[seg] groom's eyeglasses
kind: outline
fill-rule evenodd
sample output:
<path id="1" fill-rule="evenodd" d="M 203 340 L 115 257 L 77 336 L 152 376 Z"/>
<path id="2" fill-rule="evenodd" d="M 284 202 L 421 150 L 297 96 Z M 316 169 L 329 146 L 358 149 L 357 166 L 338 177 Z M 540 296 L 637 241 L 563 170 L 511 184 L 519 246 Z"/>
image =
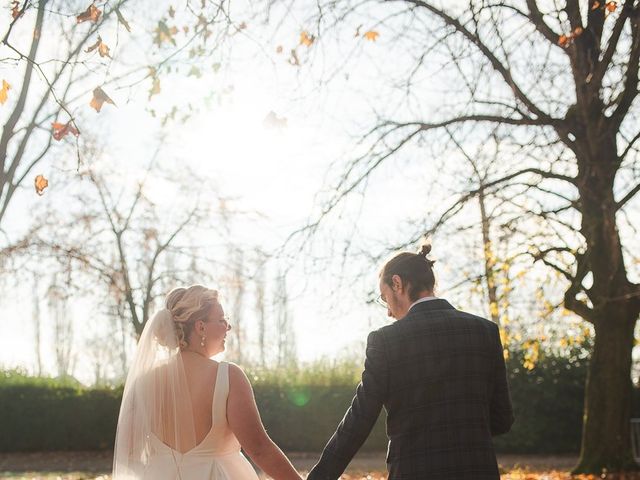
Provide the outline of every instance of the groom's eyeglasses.
<path id="1" fill-rule="evenodd" d="M 388 304 L 387 303 L 382 297 L 382 295 L 378 295 L 378 296 L 375 300 L 376 303 L 381 306 L 385 308 L 388 308 Z"/>

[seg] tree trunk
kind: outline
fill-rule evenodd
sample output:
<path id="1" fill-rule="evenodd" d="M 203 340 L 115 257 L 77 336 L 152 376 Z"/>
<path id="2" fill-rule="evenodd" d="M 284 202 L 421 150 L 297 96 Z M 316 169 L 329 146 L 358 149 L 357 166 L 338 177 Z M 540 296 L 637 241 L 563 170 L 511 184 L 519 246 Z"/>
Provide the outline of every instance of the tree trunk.
<path id="1" fill-rule="evenodd" d="M 640 302 L 636 286 L 627 279 L 621 243 L 616 223 L 617 206 L 614 197 L 614 180 L 620 164 L 616 151 L 615 132 L 600 135 L 597 142 L 586 140 L 576 148 L 579 166 L 578 185 L 582 218 L 581 232 L 586 241 L 585 254 L 579 258 L 576 276 L 566 298 L 570 301 L 568 307 L 593 324 L 595 328 L 594 348 L 591 356 L 585 395 L 581 457 L 575 473 L 599 473 L 604 470 L 616 472 L 638 468 L 633 459 L 631 448 L 630 425 L 632 391 L 631 364 L 635 325 L 640 311 Z M 583 282 L 587 273 L 592 273 L 592 285 L 588 288 Z M 585 292 L 590 301 L 590 305 L 580 298 L 579 292 Z"/>
<path id="2" fill-rule="evenodd" d="M 621 302 L 605 310 L 595 324 L 596 336 L 589 368 L 585 394 L 584 421 L 580 461 L 573 473 L 590 473 L 603 471 L 620 471 L 637 469 L 631 450 L 630 423 L 632 398 L 631 365 L 631 354 L 634 338 L 633 332 L 637 317 L 637 309 L 629 308 L 627 302 Z"/>

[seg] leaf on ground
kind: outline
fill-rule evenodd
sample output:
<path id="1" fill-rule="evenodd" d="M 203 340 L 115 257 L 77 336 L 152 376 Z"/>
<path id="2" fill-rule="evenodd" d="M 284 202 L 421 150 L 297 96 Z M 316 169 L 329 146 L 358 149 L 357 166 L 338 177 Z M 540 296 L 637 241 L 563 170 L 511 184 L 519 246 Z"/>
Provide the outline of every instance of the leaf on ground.
<path id="1" fill-rule="evenodd" d="M 315 40 L 315 36 L 314 36 L 310 34 L 306 31 L 302 31 L 300 35 L 300 44 L 309 47 L 313 44 Z"/>
<path id="2" fill-rule="evenodd" d="M 118 21 L 123 25 L 128 32 L 132 32 L 129 24 L 123 16 L 121 12 L 117 6 L 115 9 Z"/>
<path id="3" fill-rule="evenodd" d="M 12 89 L 11 88 L 11 85 L 3 79 L 2 82 L 2 87 L 0 90 L 0 104 L 4 105 L 8 98 L 8 90 Z"/>
<path id="4" fill-rule="evenodd" d="M 52 135 L 55 140 L 59 141 L 63 138 L 68 134 L 72 134 L 77 137 L 79 135 L 79 131 L 72 125 L 72 121 L 65 124 L 56 122 L 52 123 Z"/>
<path id="5" fill-rule="evenodd" d="M 368 40 L 371 41 L 376 41 L 379 35 L 379 32 L 371 30 L 364 33 L 363 37 Z"/>
<path id="6" fill-rule="evenodd" d="M 100 56 L 101 57 L 106 57 L 111 58 L 110 55 L 110 51 L 109 53 L 110 48 L 103 42 L 100 36 L 98 36 L 98 39 L 95 44 L 92 45 L 84 52 L 89 53 L 97 49 Z"/>
<path id="7" fill-rule="evenodd" d="M 111 104 L 115 106 L 116 105 L 113 101 L 100 87 L 96 87 L 93 92 L 93 97 L 89 105 L 97 111 L 95 112 L 100 112 L 102 107 L 105 102 Z"/>
<path id="8" fill-rule="evenodd" d="M 42 196 L 44 192 L 44 189 L 48 187 L 48 180 L 42 175 L 37 175 L 34 182 L 35 190 L 38 195 Z"/>
<path id="9" fill-rule="evenodd" d="M 100 10 L 92 3 L 84 12 L 77 16 L 77 23 L 81 23 L 85 21 L 91 21 L 97 23 L 103 11 Z"/>

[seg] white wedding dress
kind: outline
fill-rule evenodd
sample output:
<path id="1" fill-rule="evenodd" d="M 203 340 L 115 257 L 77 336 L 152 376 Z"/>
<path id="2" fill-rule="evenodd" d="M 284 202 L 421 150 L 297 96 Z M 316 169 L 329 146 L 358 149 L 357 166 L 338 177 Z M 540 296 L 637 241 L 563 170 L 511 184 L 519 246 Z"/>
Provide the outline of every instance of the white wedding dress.
<path id="1" fill-rule="evenodd" d="M 219 362 L 212 404 L 212 427 L 203 440 L 193 448 L 183 453 L 176 451 L 163 442 L 154 434 L 150 435 L 148 462 L 144 470 L 143 479 L 150 480 L 258 480 L 258 476 L 251 465 L 241 452 L 240 444 L 228 425 L 226 411 L 227 400 L 229 391 L 229 365 L 225 362 Z"/>

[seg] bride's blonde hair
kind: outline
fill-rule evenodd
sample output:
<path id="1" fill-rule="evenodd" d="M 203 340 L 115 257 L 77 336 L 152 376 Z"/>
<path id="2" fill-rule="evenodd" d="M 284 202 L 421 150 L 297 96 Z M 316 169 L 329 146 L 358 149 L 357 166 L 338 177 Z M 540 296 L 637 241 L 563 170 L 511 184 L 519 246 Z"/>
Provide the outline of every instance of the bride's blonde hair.
<path id="1" fill-rule="evenodd" d="M 196 322 L 201 320 L 206 322 L 211 310 L 218 302 L 218 294 L 217 290 L 210 289 L 200 285 L 193 285 L 188 287 L 179 287 L 174 289 L 167 295 L 165 303 L 167 308 L 171 314 L 179 341 L 180 348 L 186 348 L 188 345 L 188 340 Z"/>

